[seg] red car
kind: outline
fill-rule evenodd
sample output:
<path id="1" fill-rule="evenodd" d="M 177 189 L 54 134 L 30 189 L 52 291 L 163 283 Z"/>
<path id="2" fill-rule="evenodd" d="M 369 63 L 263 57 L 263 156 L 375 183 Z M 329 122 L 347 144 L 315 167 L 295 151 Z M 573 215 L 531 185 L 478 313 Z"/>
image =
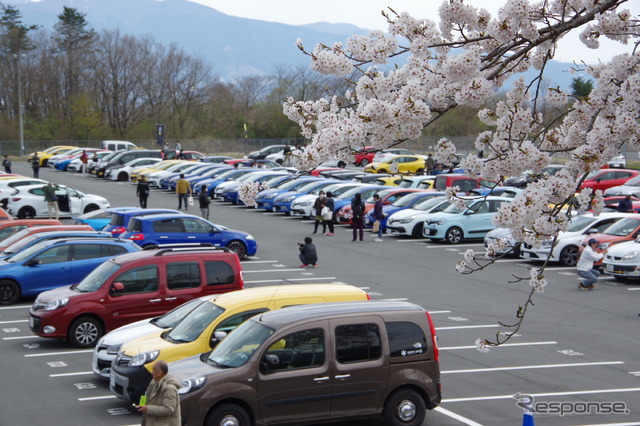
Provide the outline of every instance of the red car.
<path id="1" fill-rule="evenodd" d="M 358 166 L 365 166 L 371 163 L 375 155 L 378 151 L 377 147 L 371 146 L 366 146 L 359 149 L 354 152 L 354 164 Z"/>
<path id="2" fill-rule="evenodd" d="M 603 232 L 586 236 L 583 241 L 580 250 L 580 254 L 586 245 L 588 240 L 593 238 L 598 241 L 598 249 L 603 250 L 613 245 L 636 239 L 640 234 L 640 214 L 629 214 L 629 216 L 621 219 L 607 227 Z M 599 262 L 594 262 L 594 266 L 599 266 L 602 264 L 602 260 Z"/>
<path id="3" fill-rule="evenodd" d="M 40 293 L 29 311 L 29 326 L 32 332 L 42 337 L 66 339 L 75 346 L 82 347 L 94 346 L 102 335 L 118 327 L 140 320 L 161 315 L 194 298 L 243 289 L 243 281 L 239 257 L 234 252 L 208 247 L 193 248 L 168 248 L 156 250 L 148 250 L 116 256 L 96 268 L 78 284 L 62 287 Z"/>
<path id="4" fill-rule="evenodd" d="M 591 188 L 594 190 L 601 190 L 603 191 L 611 187 L 623 185 L 629 180 L 639 175 L 640 175 L 640 171 L 628 169 L 601 169 L 601 170 L 590 173 L 580 187 L 580 189 L 587 188 Z"/>
<path id="5" fill-rule="evenodd" d="M 426 190 L 418 189 L 399 188 L 381 189 L 378 193 L 384 206 L 392 203 L 403 196 L 415 192 L 423 192 Z M 350 203 L 339 210 L 336 215 L 336 222 L 344 224 L 351 224 L 352 216 L 352 209 Z M 372 196 L 365 201 L 365 208 L 363 216 L 364 217 L 374 208 L 375 202 Z"/>

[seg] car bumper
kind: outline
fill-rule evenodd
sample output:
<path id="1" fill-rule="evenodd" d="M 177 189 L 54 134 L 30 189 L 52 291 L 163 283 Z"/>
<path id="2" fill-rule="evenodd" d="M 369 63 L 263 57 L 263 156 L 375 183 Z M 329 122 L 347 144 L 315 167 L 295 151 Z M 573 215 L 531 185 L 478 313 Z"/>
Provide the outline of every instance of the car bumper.
<path id="1" fill-rule="evenodd" d="M 136 367 L 131 367 L 118 365 L 119 357 L 112 363 L 109 379 L 109 388 L 112 393 L 119 398 L 132 403 L 138 403 L 140 396 L 144 394 L 152 378 L 151 374 L 144 366 Z"/>
<path id="2" fill-rule="evenodd" d="M 66 330 L 69 328 L 69 324 L 56 318 L 48 318 L 51 316 L 46 313 L 51 313 L 56 311 L 38 311 L 41 312 L 48 312 L 43 314 L 39 313 L 35 314 L 32 308 L 30 311 L 28 319 L 29 323 L 29 329 L 35 334 L 41 337 L 50 338 L 67 338 Z"/>
<path id="3" fill-rule="evenodd" d="M 96 347 L 93 353 L 92 358 L 92 371 L 97 375 L 105 379 L 110 379 L 110 374 L 112 361 L 116 358 L 116 354 L 108 354 L 106 345 L 103 347 Z"/>
<path id="4" fill-rule="evenodd" d="M 425 224 L 424 228 L 423 229 L 423 236 L 427 238 L 434 239 L 444 239 L 444 233 L 440 228 Z"/>
<path id="5" fill-rule="evenodd" d="M 640 278 L 640 270 L 638 265 L 633 264 L 622 264 L 614 262 L 615 263 L 605 263 L 603 266 L 604 271 L 608 274 L 615 276 L 633 278 Z"/>

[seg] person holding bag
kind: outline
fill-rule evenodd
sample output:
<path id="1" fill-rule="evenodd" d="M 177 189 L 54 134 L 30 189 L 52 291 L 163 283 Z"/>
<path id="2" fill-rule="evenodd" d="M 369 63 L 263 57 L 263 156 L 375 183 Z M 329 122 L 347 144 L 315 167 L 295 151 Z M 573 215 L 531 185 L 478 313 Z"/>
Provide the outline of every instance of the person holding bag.
<path id="1" fill-rule="evenodd" d="M 382 235 L 382 231 L 381 222 L 384 218 L 383 209 L 383 204 L 380 198 L 379 194 L 374 194 L 373 197 L 375 201 L 373 213 L 374 222 L 372 231 L 377 233 L 377 238 L 374 240 L 377 242 L 383 242 Z"/>
<path id="2" fill-rule="evenodd" d="M 335 205 L 333 198 L 332 199 L 333 194 L 329 191 L 326 195 L 325 204 L 324 208 L 326 215 L 323 214 L 323 228 L 328 225 L 329 232 L 325 234 L 328 236 L 334 236 L 334 222 L 333 217 L 334 213 Z"/>
<path id="3" fill-rule="evenodd" d="M 315 209 L 315 220 L 314 229 L 313 233 L 316 234 L 318 229 L 319 224 L 322 222 L 323 226 L 323 233 L 327 232 L 326 231 L 326 224 L 325 220 L 322 215 L 322 211 L 325 206 L 326 199 L 325 198 L 325 194 L 323 190 L 320 190 L 318 198 L 315 200 L 313 208 Z"/>

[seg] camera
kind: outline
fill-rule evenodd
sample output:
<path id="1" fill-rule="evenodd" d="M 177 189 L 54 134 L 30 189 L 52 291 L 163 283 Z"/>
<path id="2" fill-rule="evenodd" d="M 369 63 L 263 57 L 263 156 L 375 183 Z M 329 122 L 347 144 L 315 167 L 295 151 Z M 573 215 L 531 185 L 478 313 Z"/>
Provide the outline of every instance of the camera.
<path id="1" fill-rule="evenodd" d="M 297 242 L 298 246 L 302 247 L 303 245 L 304 247 L 304 243 L 302 243 L 298 242 L 298 244 Z"/>

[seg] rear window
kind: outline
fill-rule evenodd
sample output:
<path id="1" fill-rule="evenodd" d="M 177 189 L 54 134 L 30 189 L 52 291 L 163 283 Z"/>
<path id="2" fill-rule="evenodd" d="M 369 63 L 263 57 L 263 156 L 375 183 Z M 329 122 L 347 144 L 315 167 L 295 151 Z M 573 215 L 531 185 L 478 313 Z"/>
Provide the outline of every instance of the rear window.
<path id="1" fill-rule="evenodd" d="M 378 359 L 381 355 L 381 342 L 380 333 L 377 325 L 373 324 L 352 324 L 337 326 L 335 331 L 336 339 L 337 360 L 341 363 L 347 363 L 360 362 Z"/>
<path id="2" fill-rule="evenodd" d="M 159 233 L 180 233 L 185 232 L 184 226 L 182 220 L 177 218 L 169 219 L 158 220 L 153 222 L 153 226 L 154 232 Z"/>
<path id="3" fill-rule="evenodd" d="M 142 223 L 143 222 L 138 219 L 132 218 L 129 222 L 128 226 L 127 227 L 127 231 L 134 232 L 142 232 Z"/>
<path id="4" fill-rule="evenodd" d="M 199 286 L 201 281 L 199 265 L 198 262 L 176 262 L 167 264 L 167 278 L 168 288 L 172 290 L 184 288 L 194 288 Z"/>
<path id="5" fill-rule="evenodd" d="M 234 283 L 235 279 L 235 274 L 233 269 L 228 263 L 221 261 L 205 261 L 205 267 L 207 279 L 207 286 L 212 286 L 224 284 L 230 284 Z"/>
<path id="6" fill-rule="evenodd" d="M 110 225 L 115 226 L 123 226 L 124 224 L 124 216 L 120 214 L 116 213 L 112 213 L 111 216 Z"/>
<path id="7" fill-rule="evenodd" d="M 428 348 L 427 339 L 421 327 L 412 322 L 388 322 L 386 325 L 389 341 L 390 351 L 390 357 L 405 357 L 415 355 L 420 355 L 425 354 Z"/>

